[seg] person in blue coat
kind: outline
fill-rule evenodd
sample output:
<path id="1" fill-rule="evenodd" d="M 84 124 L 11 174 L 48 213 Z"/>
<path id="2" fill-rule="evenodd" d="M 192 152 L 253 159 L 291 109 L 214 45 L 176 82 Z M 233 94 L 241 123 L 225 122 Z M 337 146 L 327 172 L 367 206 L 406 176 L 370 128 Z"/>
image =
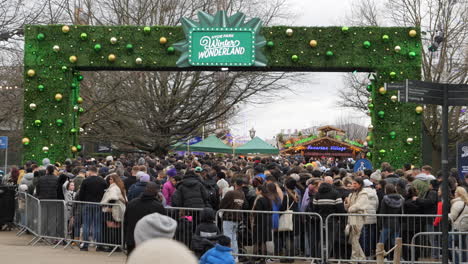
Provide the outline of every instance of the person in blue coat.
<path id="1" fill-rule="evenodd" d="M 218 240 L 218 242 L 215 246 L 215 247 L 207 251 L 201 258 L 199 262 L 199 264 L 235 264 L 234 258 L 231 253 L 232 249 L 230 248 L 231 246 L 231 240 L 229 237 L 225 236 L 220 236 Z"/>

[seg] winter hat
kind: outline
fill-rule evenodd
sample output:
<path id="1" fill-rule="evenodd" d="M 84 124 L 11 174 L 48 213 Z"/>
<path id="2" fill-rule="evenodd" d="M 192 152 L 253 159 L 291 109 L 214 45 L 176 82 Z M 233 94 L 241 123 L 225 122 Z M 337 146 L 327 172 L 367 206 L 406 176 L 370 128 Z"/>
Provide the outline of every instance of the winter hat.
<path id="1" fill-rule="evenodd" d="M 295 174 L 291 174 L 290 177 L 291 178 L 297 181 L 301 180 L 300 179 L 300 176 L 298 174 L 294 173 Z"/>
<path id="2" fill-rule="evenodd" d="M 28 186 L 25 184 L 21 184 L 20 186 L 19 184 L 18 190 L 21 192 L 27 192 L 28 190 Z"/>
<path id="3" fill-rule="evenodd" d="M 111 156 L 107 156 L 106 158 L 106 162 L 107 161 L 113 162 L 113 157 Z"/>
<path id="4" fill-rule="evenodd" d="M 373 180 L 377 181 L 377 182 L 381 180 L 382 178 L 380 170 L 376 170 L 375 172 L 371 174 L 370 178 Z"/>
<path id="5" fill-rule="evenodd" d="M 154 213 L 145 216 L 137 222 L 134 232 L 134 236 L 136 247 L 142 243 L 147 240 L 157 238 L 167 238 L 172 239 L 175 234 L 177 226 L 177 222 L 173 219 L 167 216 L 158 213 Z"/>
<path id="6" fill-rule="evenodd" d="M 159 238 L 157 239 L 151 239 L 143 243 L 137 247 L 135 249 L 129 257 L 127 263 L 128 264 L 170 264 L 174 263 L 193 264 L 198 264 L 198 261 L 191 251 L 183 244 L 174 240 L 163 238 Z"/>
<path id="7" fill-rule="evenodd" d="M 142 182 L 149 182 L 150 180 L 150 176 L 148 174 L 144 173 L 139 177 L 139 181 Z"/>
<path id="8" fill-rule="evenodd" d="M 172 168 L 170 169 L 165 173 L 170 177 L 173 177 L 177 175 L 177 170 L 174 168 Z"/>
<path id="9" fill-rule="evenodd" d="M 200 167 L 196 167 L 195 170 L 195 172 L 200 172 L 204 170 Z"/>
<path id="10" fill-rule="evenodd" d="M 145 165 L 146 162 L 144 158 L 142 156 L 138 161 L 138 165 Z"/>
<path id="11" fill-rule="evenodd" d="M 43 166 L 46 167 L 49 165 L 50 165 L 50 160 L 48 158 L 44 158 L 42 161 Z"/>
<path id="12" fill-rule="evenodd" d="M 138 180 L 139 180 L 141 176 L 142 176 L 146 173 L 142 171 L 138 171 L 136 174 L 137 181 Z"/>
<path id="13" fill-rule="evenodd" d="M 369 187 L 373 185 L 373 183 L 368 179 L 364 179 L 363 184 L 364 182 L 364 187 Z"/>

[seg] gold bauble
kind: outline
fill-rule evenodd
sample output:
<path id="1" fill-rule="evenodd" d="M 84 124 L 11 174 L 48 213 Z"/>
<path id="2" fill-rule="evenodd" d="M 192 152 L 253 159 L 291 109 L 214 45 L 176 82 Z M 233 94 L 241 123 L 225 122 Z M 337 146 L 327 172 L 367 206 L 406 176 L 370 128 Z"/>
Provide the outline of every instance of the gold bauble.
<path id="1" fill-rule="evenodd" d="M 26 145 L 30 143 L 30 139 L 26 137 L 22 139 L 22 143 Z"/>
<path id="2" fill-rule="evenodd" d="M 159 40 L 160 44 L 164 44 L 163 45 L 167 43 L 167 38 L 163 37 L 162 36 Z"/>
<path id="3" fill-rule="evenodd" d="M 61 101 L 63 98 L 62 94 L 58 93 L 55 95 L 55 100 L 57 101 Z"/>
<path id="4" fill-rule="evenodd" d="M 414 140 L 412 139 L 414 138 L 407 138 L 406 142 L 409 144 L 412 144 Z"/>
<path id="5" fill-rule="evenodd" d="M 291 37 L 293 34 L 293 30 L 290 28 L 288 28 L 285 33 L 286 33 L 287 36 Z"/>
<path id="6" fill-rule="evenodd" d="M 392 97 L 390 98 L 392 102 L 396 102 L 398 99 L 399 98 L 395 95 L 392 95 L 394 96 L 390 96 Z"/>
<path id="7" fill-rule="evenodd" d="M 59 52 L 60 50 L 60 46 L 56 45 L 54 45 L 52 49 L 53 49 L 54 52 Z"/>
<path id="8" fill-rule="evenodd" d="M 408 34 L 409 34 L 410 37 L 415 37 L 417 35 L 417 31 L 413 29 L 414 30 L 410 30 Z"/>
<path id="9" fill-rule="evenodd" d="M 385 87 L 380 87 L 378 91 L 379 91 L 379 93 L 383 95 L 386 94 L 387 91 Z"/>
<path id="10" fill-rule="evenodd" d="M 423 107 L 421 106 L 417 106 L 415 109 L 415 110 L 417 114 L 421 114 L 423 111 Z"/>
<path id="11" fill-rule="evenodd" d="M 31 69 L 30 68 L 27 72 L 27 75 L 30 77 L 34 77 L 36 73 L 35 74 L 35 70 Z"/>
<path id="12" fill-rule="evenodd" d="M 118 40 L 117 39 L 116 37 L 111 37 L 110 40 L 111 45 L 112 44 L 116 44 Z"/>
<path id="13" fill-rule="evenodd" d="M 111 54 L 108 56 L 108 61 L 113 62 L 115 61 L 117 57 L 115 56 L 117 55 Z"/>
<path id="14" fill-rule="evenodd" d="M 368 131 L 373 131 L 373 127 L 374 128 L 372 124 L 371 123 L 368 127 Z"/>
<path id="15" fill-rule="evenodd" d="M 49 148 L 45 146 L 45 147 L 42 148 L 43 153 L 44 152 L 48 152 L 49 150 Z"/>
<path id="16" fill-rule="evenodd" d="M 401 51 L 401 47 L 399 46 L 395 46 L 394 48 L 395 52 L 399 53 Z"/>
<path id="17" fill-rule="evenodd" d="M 76 146 L 72 146 L 71 149 L 71 151 L 75 153 L 75 152 L 79 151 L 78 150 Z"/>
<path id="18" fill-rule="evenodd" d="M 311 45 L 309 46 L 313 48 L 317 47 L 318 43 L 316 40 L 310 40 L 309 45 Z"/>
<path id="19" fill-rule="evenodd" d="M 77 60 L 77 56 L 73 56 L 75 55 L 69 57 L 69 61 L 72 63 L 75 63 Z"/>
<path id="20" fill-rule="evenodd" d="M 367 136 L 366 139 L 366 141 L 371 141 L 371 136 Z"/>
<path id="21" fill-rule="evenodd" d="M 135 62 L 137 63 L 135 64 L 142 64 L 142 62 L 143 62 L 141 58 L 136 58 Z"/>
<path id="22" fill-rule="evenodd" d="M 69 26 L 66 26 L 66 25 L 62 27 L 62 32 L 64 33 L 68 33 L 70 30 Z"/>

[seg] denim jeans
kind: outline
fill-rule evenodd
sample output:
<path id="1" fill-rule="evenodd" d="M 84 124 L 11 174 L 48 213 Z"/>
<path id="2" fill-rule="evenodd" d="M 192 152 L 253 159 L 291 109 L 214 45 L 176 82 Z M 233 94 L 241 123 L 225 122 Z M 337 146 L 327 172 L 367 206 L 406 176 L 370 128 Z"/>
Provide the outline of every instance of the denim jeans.
<path id="1" fill-rule="evenodd" d="M 368 257 L 374 254 L 376 246 L 377 230 L 377 224 L 367 224 L 363 226 L 363 227 L 359 241 L 364 252 L 367 257 Z"/>
<path id="2" fill-rule="evenodd" d="M 463 234 L 455 234 L 449 237 L 454 240 L 453 241 L 454 248 L 458 249 L 465 250 L 468 248 L 468 236 Z M 455 250 L 455 264 L 466 263 L 468 260 L 468 252 Z M 452 243 L 449 242 L 449 247 L 452 247 Z M 461 256 L 461 261 L 460 259 Z"/>
<path id="3" fill-rule="evenodd" d="M 383 243 L 387 246 L 386 250 L 390 250 L 395 244 L 395 241 L 398 236 L 399 238 L 399 231 L 394 228 L 384 227 L 380 235 L 379 243 Z M 390 242 L 388 244 L 387 242 L 390 238 Z"/>
<path id="4" fill-rule="evenodd" d="M 91 227 L 93 230 L 93 237 L 95 242 L 101 242 L 101 238 L 103 222 L 102 217 L 101 207 L 99 205 L 89 204 L 85 204 L 83 207 L 83 215 L 82 213 L 83 221 L 83 241 L 89 241 L 89 234 Z M 88 248 L 88 243 L 84 243 L 84 248 Z"/>
<path id="5" fill-rule="evenodd" d="M 237 231 L 238 233 L 238 224 L 237 222 L 229 221 L 223 221 L 223 234 L 231 239 L 231 245 L 233 255 L 238 253 Z"/>

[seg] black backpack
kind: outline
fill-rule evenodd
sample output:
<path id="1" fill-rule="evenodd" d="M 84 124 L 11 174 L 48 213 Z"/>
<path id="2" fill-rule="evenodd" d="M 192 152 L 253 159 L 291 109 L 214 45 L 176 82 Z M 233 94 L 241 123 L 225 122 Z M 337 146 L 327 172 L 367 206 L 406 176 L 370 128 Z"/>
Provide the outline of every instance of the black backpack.
<path id="1" fill-rule="evenodd" d="M 212 184 L 208 183 L 205 182 L 204 184 L 208 197 L 208 202 L 215 211 L 219 209 L 220 200 L 219 195 L 219 188 L 216 183 Z"/>

